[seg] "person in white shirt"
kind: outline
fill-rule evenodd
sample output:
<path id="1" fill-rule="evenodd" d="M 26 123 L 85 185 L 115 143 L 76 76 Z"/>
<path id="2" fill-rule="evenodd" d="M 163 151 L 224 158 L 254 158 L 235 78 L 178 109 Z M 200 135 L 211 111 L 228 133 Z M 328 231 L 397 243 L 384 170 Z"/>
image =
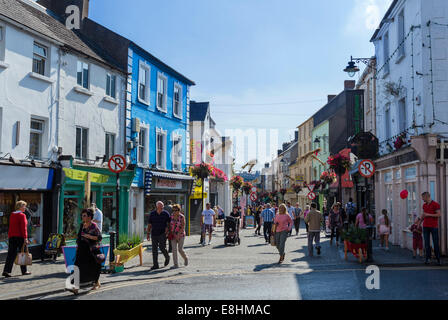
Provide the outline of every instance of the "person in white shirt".
<path id="1" fill-rule="evenodd" d="M 101 233 L 102 233 L 103 215 L 102 211 L 99 209 L 97 207 L 95 203 L 92 203 L 92 208 L 94 211 L 94 216 L 92 221 L 96 223 Z"/>
<path id="2" fill-rule="evenodd" d="M 287 202 L 287 211 L 293 222 L 295 219 L 295 208 L 291 206 L 291 203 L 289 202 Z M 291 224 L 290 229 L 288 235 L 289 236 L 293 235 L 292 234 L 292 231 L 294 226 L 295 225 Z"/>
<path id="3" fill-rule="evenodd" d="M 202 213 L 201 228 L 202 226 L 202 236 L 203 240 L 202 245 L 205 246 L 205 239 L 206 233 L 208 230 L 209 234 L 209 240 L 208 245 L 210 245 L 212 239 L 213 227 L 216 226 L 216 215 L 215 211 L 211 209 L 211 207 L 210 203 L 206 203 L 206 211 L 205 209 Z"/>

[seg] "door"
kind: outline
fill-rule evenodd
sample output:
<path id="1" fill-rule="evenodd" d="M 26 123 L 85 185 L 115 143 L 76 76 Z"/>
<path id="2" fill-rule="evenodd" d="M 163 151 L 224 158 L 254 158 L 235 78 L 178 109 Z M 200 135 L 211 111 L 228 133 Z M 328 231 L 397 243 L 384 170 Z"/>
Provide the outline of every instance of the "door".
<path id="1" fill-rule="evenodd" d="M 190 213 L 188 221 L 190 225 L 190 235 L 197 235 L 201 233 L 201 229 L 200 227 L 202 216 L 202 199 L 190 199 Z"/>

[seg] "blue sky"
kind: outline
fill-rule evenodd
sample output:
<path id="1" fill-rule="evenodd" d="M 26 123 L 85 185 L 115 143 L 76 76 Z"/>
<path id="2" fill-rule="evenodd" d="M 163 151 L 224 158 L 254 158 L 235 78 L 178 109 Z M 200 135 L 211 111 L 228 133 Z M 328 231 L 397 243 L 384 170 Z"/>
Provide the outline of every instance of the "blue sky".
<path id="1" fill-rule="evenodd" d="M 296 127 L 311 116 L 325 104 L 328 94 L 338 94 L 343 88 L 343 82 L 349 78 L 342 72 L 351 55 L 358 57 L 371 57 L 374 53 L 374 46 L 369 41 L 389 5 L 391 0 L 236 0 L 170 0 L 166 1 L 144 0 L 91 0 L 90 15 L 92 19 L 129 38 L 178 71 L 197 83 L 191 90 L 191 99 L 198 101 L 211 101 L 212 115 L 221 133 L 225 134 L 227 129 L 254 128 L 279 129 L 279 145 L 291 139 Z M 241 148 L 236 150 L 237 164 L 245 161 Z"/>

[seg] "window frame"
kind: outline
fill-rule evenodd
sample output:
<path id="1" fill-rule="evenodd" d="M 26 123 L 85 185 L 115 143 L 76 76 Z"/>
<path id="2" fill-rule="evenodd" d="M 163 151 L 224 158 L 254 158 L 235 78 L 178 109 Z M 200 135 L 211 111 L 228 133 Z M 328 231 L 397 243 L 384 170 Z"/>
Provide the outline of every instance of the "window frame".
<path id="1" fill-rule="evenodd" d="M 150 104 L 150 86 L 151 76 L 150 78 L 151 70 L 151 66 L 149 65 L 145 62 L 141 60 L 140 59 L 139 64 L 138 82 L 137 95 L 138 101 L 141 103 L 149 106 Z M 145 87 L 143 91 L 145 95 L 142 99 L 141 94 L 141 84 L 142 77 L 141 79 L 142 70 L 146 70 L 145 79 Z"/>
<path id="2" fill-rule="evenodd" d="M 386 61 L 389 59 L 390 53 L 390 43 L 389 31 L 388 31 L 384 34 L 383 39 L 383 48 L 384 68 L 384 77 L 386 77 L 390 72 L 390 62 Z"/>
<path id="3" fill-rule="evenodd" d="M 148 149 L 149 133 L 149 129 L 146 127 L 140 127 L 140 131 L 138 135 L 137 159 L 137 163 L 142 166 L 148 164 Z M 142 140 L 142 132 L 146 133 L 145 134 Z M 141 151 L 142 150 L 142 156 L 140 155 Z M 140 143 L 143 141 L 143 144 Z"/>
<path id="4" fill-rule="evenodd" d="M 167 102 L 168 82 L 168 77 L 162 73 L 158 71 L 157 76 L 157 80 L 156 99 L 156 104 L 157 110 L 161 111 L 159 112 L 167 113 Z M 159 84 L 159 80 L 162 80 L 164 83 L 163 102 L 163 108 L 160 107 L 159 102 L 159 88 L 160 88 Z"/>
<path id="5" fill-rule="evenodd" d="M 106 75 L 106 96 L 110 97 L 114 99 L 117 99 L 117 76 L 109 72 Z M 108 93 L 108 89 L 109 87 L 109 91 Z"/>
<path id="6" fill-rule="evenodd" d="M 173 94 L 173 116 L 179 119 L 182 119 L 183 117 L 183 88 L 181 84 L 177 82 L 174 83 Z M 179 89 L 179 111 L 176 115 L 175 110 L 175 106 L 176 102 L 175 98 L 176 94 L 176 89 Z"/>
<path id="7" fill-rule="evenodd" d="M 114 133 L 106 132 L 105 135 L 105 154 L 107 161 L 114 155 L 115 155 L 115 148 L 116 134 Z M 112 141 L 112 150 L 110 150 L 110 145 Z M 109 145 L 109 149 L 108 147 Z"/>
<path id="8" fill-rule="evenodd" d="M 33 49 L 32 68 L 32 72 L 43 76 L 47 76 L 48 72 L 47 71 L 49 56 L 49 51 L 50 47 L 39 42 L 35 40 L 34 42 L 33 40 Z M 43 62 L 42 73 L 35 69 L 35 61 L 36 56 L 44 61 Z M 41 48 L 45 50 L 45 56 L 35 51 L 36 46 Z"/>
<path id="9" fill-rule="evenodd" d="M 181 172 L 182 170 L 182 160 L 183 142 L 183 138 L 181 134 L 173 133 L 172 136 L 172 148 L 171 152 L 172 164 L 172 170 L 175 171 Z M 177 140 L 177 145 L 179 149 L 176 153 L 175 143 Z"/>
<path id="10" fill-rule="evenodd" d="M 166 169 L 167 163 L 166 159 L 167 149 L 167 131 L 157 127 L 156 132 L 156 147 L 155 145 L 156 151 L 156 167 L 159 169 Z M 163 149 L 160 150 L 162 152 L 163 160 L 163 164 L 159 164 L 159 135 L 163 136 Z"/>
<path id="11" fill-rule="evenodd" d="M 5 25 L 0 23 L 0 61 L 3 62 L 5 61 L 6 57 L 5 58 L 6 46 L 6 39 L 5 41 L 6 35 L 6 27 Z"/>
<path id="12" fill-rule="evenodd" d="M 405 38 L 405 32 L 406 34 L 405 28 L 405 24 L 404 7 L 397 16 L 397 37 L 398 43 L 397 41 L 398 46 Z M 399 63 L 406 54 L 405 46 L 405 42 L 403 45 L 399 47 L 398 51 L 398 55 L 395 63 Z"/>
<path id="13" fill-rule="evenodd" d="M 407 122 L 407 117 L 406 98 L 401 98 L 403 99 L 398 100 L 398 110 L 399 128 L 399 133 L 401 133 L 405 131 L 406 130 L 408 121 Z"/>
<path id="14" fill-rule="evenodd" d="M 33 117 L 32 117 L 30 121 L 30 135 L 29 152 L 29 156 L 30 156 L 34 159 L 42 159 L 42 144 L 45 131 L 45 122 L 44 120 Z M 32 134 L 37 134 L 39 138 L 38 139 L 38 155 L 36 156 L 31 154 L 31 138 Z M 32 128 L 32 124 L 33 122 L 40 123 L 41 125 L 41 129 L 36 129 Z"/>
<path id="15" fill-rule="evenodd" d="M 87 90 L 90 90 L 90 65 L 89 63 L 79 59 L 77 61 L 77 85 Z M 85 73 L 84 75 L 85 66 L 87 66 L 87 87 L 84 86 L 85 81 L 84 77 Z M 79 72 L 80 74 L 79 68 L 81 65 L 81 83 L 79 83 Z"/>
<path id="16" fill-rule="evenodd" d="M 88 138 L 89 133 L 89 129 L 84 127 L 78 126 L 76 126 L 75 144 L 75 159 L 82 160 L 87 160 L 88 158 L 88 148 L 89 136 Z M 81 155 L 79 157 L 77 153 L 78 137 L 78 129 L 82 130 L 81 131 L 81 140 L 80 151 Z M 83 154 L 84 136 L 83 132 L 86 132 L 86 140 L 88 141 L 85 141 L 85 156 L 84 158 L 82 152 Z"/>

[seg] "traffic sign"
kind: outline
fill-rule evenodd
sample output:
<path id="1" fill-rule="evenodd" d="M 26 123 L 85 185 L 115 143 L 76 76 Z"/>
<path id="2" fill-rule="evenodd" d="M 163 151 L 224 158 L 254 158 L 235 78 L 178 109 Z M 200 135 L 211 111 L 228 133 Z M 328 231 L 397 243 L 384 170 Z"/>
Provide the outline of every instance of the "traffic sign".
<path id="1" fill-rule="evenodd" d="M 121 155 L 115 155 L 111 157 L 108 163 L 109 170 L 115 173 L 119 173 L 123 172 L 126 168 L 126 162 L 125 158 Z"/>
<path id="2" fill-rule="evenodd" d="M 252 187 L 251 191 L 252 193 L 256 193 L 257 191 L 257 187 L 253 186 L 255 187 Z"/>
<path id="3" fill-rule="evenodd" d="M 375 171 L 375 166 L 372 160 L 363 160 L 359 165 L 358 169 L 361 176 L 365 177 L 366 178 L 370 178 L 374 175 Z"/>
<path id="4" fill-rule="evenodd" d="M 253 202 L 255 202 L 257 199 L 258 198 L 256 193 L 252 193 L 250 196 L 250 200 Z"/>
<path id="5" fill-rule="evenodd" d="M 309 197 L 307 198 L 311 201 L 315 200 L 317 196 L 316 195 L 314 192 L 310 192 L 307 197 Z"/>

